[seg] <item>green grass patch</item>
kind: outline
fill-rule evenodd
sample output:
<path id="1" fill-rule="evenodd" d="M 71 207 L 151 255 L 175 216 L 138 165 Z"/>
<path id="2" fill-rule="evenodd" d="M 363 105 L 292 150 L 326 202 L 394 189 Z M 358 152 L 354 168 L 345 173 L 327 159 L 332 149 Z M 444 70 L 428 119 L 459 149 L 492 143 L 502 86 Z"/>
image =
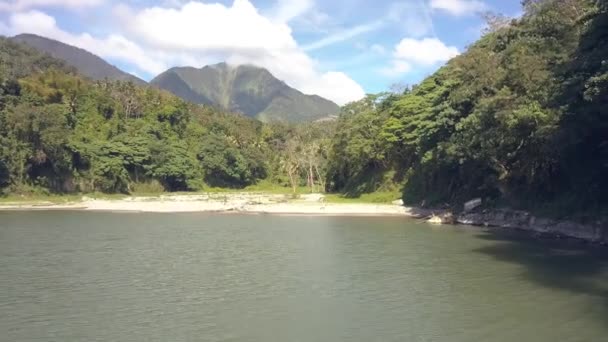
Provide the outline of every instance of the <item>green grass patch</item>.
<path id="1" fill-rule="evenodd" d="M 52 203 L 57 204 L 75 202 L 82 200 L 80 195 L 43 195 L 39 194 L 33 195 L 20 195 L 10 194 L 0 198 L 0 203 L 18 203 L 22 204 L 31 203 Z"/>
<path id="2" fill-rule="evenodd" d="M 400 193 L 396 191 L 392 191 L 390 192 L 378 192 L 362 194 L 357 197 L 347 197 L 341 194 L 330 194 L 326 195 L 326 202 L 331 203 L 363 203 L 386 204 L 390 204 L 394 201 L 400 199 Z"/>
<path id="3" fill-rule="evenodd" d="M 262 181 L 256 184 L 247 187 L 242 191 L 247 192 L 259 192 L 273 194 L 284 194 L 286 195 L 293 194 L 293 189 L 287 185 L 287 187 L 282 185 L 266 181 Z M 296 194 L 305 194 L 311 192 L 309 187 L 301 187 L 296 188 Z"/>
<path id="4" fill-rule="evenodd" d="M 311 193 L 311 189 L 305 186 L 297 187 L 295 195 L 291 187 L 278 184 L 267 181 L 262 181 L 257 184 L 241 189 L 206 187 L 198 191 L 192 192 L 167 192 L 163 190 L 155 184 L 141 183 L 133 187 L 134 191 L 130 194 L 113 194 L 99 193 L 67 194 L 45 194 L 41 193 L 20 195 L 16 194 L 10 194 L 6 196 L 0 197 L 0 203 L 38 204 L 47 203 L 60 204 L 81 202 L 84 196 L 88 199 L 109 200 L 120 200 L 130 197 L 148 197 L 157 198 L 161 196 L 215 195 L 240 193 L 276 195 L 284 195 L 292 199 L 297 199 L 299 196 Z M 396 191 L 377 192 L 364 194 L 354 198 L 348 197 L 342 194 L 326 194 L 326 203 L 367 203 L 388 204 L 400 198 L 400 194 Z"/>
<path id="5" fill-rule="evenodd" d="M 16 194 L 10 194 L 6 196 L 0 197 L 0 203 L 9 204 L 7 203 L 30 204 L 51 203 L 56 204 L 77 203 L 82 201 L 83 197 L 86 197 L 91 199 L 110 200 L 115 200 L 127 198 L 129 195 L 119 194 L 91 193 L 85 194 L 24 194 L 20 195 Z"/>

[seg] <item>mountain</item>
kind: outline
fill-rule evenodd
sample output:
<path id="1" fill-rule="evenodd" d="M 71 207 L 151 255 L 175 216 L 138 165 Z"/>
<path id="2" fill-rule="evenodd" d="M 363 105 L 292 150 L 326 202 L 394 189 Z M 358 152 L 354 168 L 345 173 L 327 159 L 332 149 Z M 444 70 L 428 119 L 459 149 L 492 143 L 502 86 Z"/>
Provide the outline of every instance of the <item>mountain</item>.
<path id="1" fill-rule="evenodd" d="M 31 34 L 21 34 L 9 39 L 22 43 L 48 54 L 56 58 L 64 61 L 69 65 L 75 68 L 82 74 L 94 80 L 99 80 L 103 79 L 131 81 L 140 85 L 146 84 L 146 82 L 130 74 L 126 73 L 97 56 L 85 50 L 51 39 Z"/>
<path id="2" fill-rule="evenodd" d="M 265 121 L 281 121 L 294 122 L 313 121 L 329 117 L 339 112 L 339 107 L 334 103 L 319 96 L 303 94 L 272 75 L 268 70 L 250 65 L 236 66 L 221 63 L 199 69 L 188 67 L 173 68 L 161 74 L 151 81 L 152 85 L 170 92 L 190 102 L 214 106 L 230 112 L 238 112 Z M 11 38 L 11 41 L 24 44 L 65 62 L 69 66 L 74 68 L 80 73 L 94 80 L 106 79 L 115 80 L 129 80 L 140 85 L 146 84 L 146 82 L 113 66 L 97 56 L 87 51 L 55 40 L 32 34 L 22 34 Z"/>
<path id="3" fill-rule="evenodd" d="M 179 67 L 170 69 L 153 79 L 150 84 L 171 92 L 184 99 L 195 103 L 211 105 L 233 112 L 239 112 L 262 121 L 270 121 L 274 120 L 292 122 L 312 121 L 330 116 L 339 113 L 339 106 L 328 100 L 315 95 L 306 95 L 297 90 L 290 87 L 282 81 L 274 77 L 268 70 L 250 65 L 232 66 L 225 63 L 221 63 L 197 69 L 190 67 Z"/>

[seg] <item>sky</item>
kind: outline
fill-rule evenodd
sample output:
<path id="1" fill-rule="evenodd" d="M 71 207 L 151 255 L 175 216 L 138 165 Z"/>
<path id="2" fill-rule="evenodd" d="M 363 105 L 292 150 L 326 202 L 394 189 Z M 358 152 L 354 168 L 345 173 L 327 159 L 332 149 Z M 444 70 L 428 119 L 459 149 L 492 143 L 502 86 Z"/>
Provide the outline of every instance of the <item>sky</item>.
<path id="1" fill-rule="evenodd" d="M 514 17 L 521 13 L 520 0 L 130 0 L 0 0 L 0 35 L 11 36 L 21 33 L 34 33 L 80 47 L 101 57 L 125 71 L 148 80 L 172 67 L 179 66 L 201 67 L 223 61 L 233 65 L 252 64 L 266 68 L 281 80 L 305 93 L 323 96 L 341 105 L 361 98 L 366 94 L 389 90 L 394 84 L 409 85 L 418 83 L 452 58 L 465 51 L 467 47 L 481 36 L 485 26 L 481 13 L 492 12 Z"/>

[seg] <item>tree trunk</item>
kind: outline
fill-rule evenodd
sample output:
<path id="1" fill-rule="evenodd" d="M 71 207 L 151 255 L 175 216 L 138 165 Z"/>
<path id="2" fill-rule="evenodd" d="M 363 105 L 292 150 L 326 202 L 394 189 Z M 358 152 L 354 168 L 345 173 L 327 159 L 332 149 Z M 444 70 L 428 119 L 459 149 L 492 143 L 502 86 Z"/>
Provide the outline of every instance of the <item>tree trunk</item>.
<path id="1" fill-rule="evenodd" d="M 297 181 L 296 177 L 297 167 L 291 166 L 287 168 L 288 173 L 293 192 L 295 194 L 297 190 Z"/>
<path id="2" fill-rule="evenodd" d="M 315 191 L 315 183 L 313 169 L 312 164 L 313 163 L 309 162 L 309 168 L 308 172 L 309 176 L 311 191 L 311 193 L 314 193 Z"/>
<path id="3" fill-rule="evenodd" d="M 314 168 L 318 178 L 322 191 L 325 192 L 326 190 L 326 184 L 324 179 L 321 175 L 320 173 L 317 165 L 315 165 Z"/>

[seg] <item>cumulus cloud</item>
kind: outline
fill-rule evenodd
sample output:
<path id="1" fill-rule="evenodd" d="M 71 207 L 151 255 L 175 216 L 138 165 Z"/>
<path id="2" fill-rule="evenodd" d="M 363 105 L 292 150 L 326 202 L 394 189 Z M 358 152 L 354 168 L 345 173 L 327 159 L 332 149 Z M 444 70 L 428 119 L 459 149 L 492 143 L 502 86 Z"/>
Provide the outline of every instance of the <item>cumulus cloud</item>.
<path id="1" fill-rule="evenodd" d="M 37 7 L 61 7 L 70 9 L 74 9 L 88 7 L 96 6 L 101 4 L 105 2 L 104 0 L 7 0 L 5 1 L 0 1 L 0 11 L 6 11 L 13 12 L 22 11 Z"/>
<path id="2" fill-rule="evenodd" d="M 487 10 L 488 6 L 482 1 L 478 0 L 431 0 L 430 5 L 432 9 L 444 11 L 449 13 L 453 15 L 460 16 L 469 15 L 477 13 L 481 11 Z"/>
<path id="3" fill-rule="evenodd" d="M 297 42 L 292 38 L 290 28 L 286 24 L 274 22 L 258 14 L 257 9 L 247 0 L 235 0 L 230 8 L 218 3 L 209 4 L 197 2 L 190 2 L 178 9 L 156 7 L 129 14 L 124 19 L 126 28 L 150 45 L 165 49 L 176 49 L 254 52 L 262 49 L 272 51 L 287 49 L 295 47 Z"/>
<path id="4" fill-rule="evenodd" d="M 317 94 L 335 101 L 341 104 L 364 97 L 364 90 L 345 74 L 335 72 L 323 73 L 318 70 L 316 63 L 298 45 L 292 35 L 291 29 L 286 23 L 272 20 L 261 15 L 248 0 L 235 0 L 231 7 L 218 4 L 209 4 L 197 2 L 187 3 L 179 9 L 151 8 L 130 14 L 126 19 L 133 35 L 153 49 L 160 49 L 170 55 L 181 52 L 191 56 L 210 55 L 233 64 L 254 64 L 267 68 L 276 76 L 291 85 L 309 94 Z M 196 66 L 203 66 L 199 62 L 193 61 Z"/>
<path id="5" fill-rule="evenodd" d="M 155 7 L 136 9 L 123 5 L 114 8 L 114 14 L 122 25 L 118 34 L 97 38 L 86 33 L 74 34 L 61 30 L 53 17 L 38 11 L 12 14 L 9 20 L 9 30 L 14 34 L 24 32 L 36 33 L 83 48 L 103 57 L 122 61 L 135 66 L 143 72 L 154 75 L 174 66 L 187 66 L 201 67 L 207 64 L 225 61 L 231 64 L 252 64 L 267 68 L 270 72 L 290 85 L 308 94 L 316 94 L 342 104 L 362 98 L 365 94 L 363 88 L 344 73 L 320 70 L 317 62 L 307 55 L 294 39 L 290 28 L 285 21 L 304 9 L 290 12 L 286 10 L 281 20 L 265 17 L 247 0 L 235 0 L 231 6 L 215 3 L 192 1 L 176 7 Z"/>
<path id="6" fill-rule="evenodd" d="M 427 38 L 421 39 L 405 38 L 396 46 L 393 55 L 392 67 L 382 71 L 386 74 L 402 74 L 412 70 L 415 67 L 431 67 L 445 62 L 458 55 L 460 51 L 455 47 L 446 45 L 437 38 Z"/>
<path id="7" fill-rule="evenodd" d="M 443 42 L 436 38 L 426 38 L 419 40 L 409 38 L 405 38 L 396 46 L 394 55 L 398 59 L 404 60 L 416 64 L 430 66 L 440 62 L 444 62 L 458 55 L 459 53 L 457 47 L 448 47 Z"/>

